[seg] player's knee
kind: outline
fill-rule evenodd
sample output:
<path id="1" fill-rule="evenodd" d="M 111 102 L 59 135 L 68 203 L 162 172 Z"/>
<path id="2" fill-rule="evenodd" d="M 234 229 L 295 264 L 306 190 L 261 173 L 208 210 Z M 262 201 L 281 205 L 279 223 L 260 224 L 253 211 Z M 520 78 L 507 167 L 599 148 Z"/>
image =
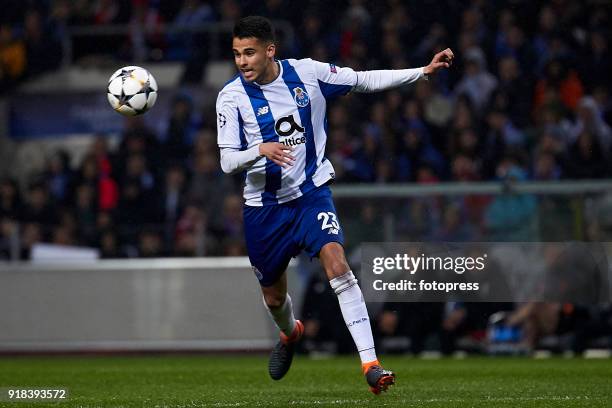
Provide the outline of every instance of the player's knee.
<path id="1" fill-rule="evenodd" d="M 267 307 L 272 309 L 277 308 L 283 306 L 286 300 L 286 294 L 274 293 L 267 293 L 269 294 L 264 294 L 264 301 Z"/>
<path id="2" fill-rule="evenodd" d="M 339 277 L 345 274 L 350 271 L 350 267 L 344 259 L 340 259 L 329 262 L 325 265 L 325 271 L 327 276 L 329 280 Z"/>

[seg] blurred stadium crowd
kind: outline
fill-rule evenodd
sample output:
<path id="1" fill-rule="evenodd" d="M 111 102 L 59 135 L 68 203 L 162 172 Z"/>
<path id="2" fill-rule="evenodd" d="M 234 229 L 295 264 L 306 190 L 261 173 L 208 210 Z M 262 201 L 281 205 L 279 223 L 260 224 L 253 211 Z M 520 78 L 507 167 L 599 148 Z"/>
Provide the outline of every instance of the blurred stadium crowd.
<path id="1" fill-rule="evenodd" d="M 217 21 L 233 22 L 240 15 L 256 13 L 291 22 L 296 34 L 293 43 L 281 43 L 280 57 L 307 57 L 353 67 L 357 70 L 419 66 L 426 64 L 434 53 L 450 45 L 458 58 L 454 67 L 429 81 L 420 81 L 414 87 L 372 95 L 350 95 L 333 102 L 329 111 L 328 155 L 336 168 L 338 182 L 390 183 L 395 182 L 433 183 L 441 181 L 594 179 L 611 176 L 609 160 L 612 147 L 610 81 L 612 58 L 609 48 L 610 6 L 604 2 L 539 1 L 404 2 L 310 2 L 306 11 L 289 1 L 244 2 L 187 0 L 180 2 L 98 0 L 11 2 L 2 15 L 0 30 L 0 78 L 5 89 L 60 65 L 63 36 L 71 26 L 143 23 L 148 28 L 143 39 L 132 31 L 112 52 L 115 59 L 138 54 L 146 59 L 181 60 L 188 66 L 197 58 L 201 68 L 207 57 L 205 43 L 197 34 L 186 32 L 164 35 L 152 28 L 159 26 L 197 26 Z M 244 254 L 240 218 L 240 179 L 221 175 L 217 162 L 213 111 L 200 109 L 187 97 L 176 98 L 165 134 L 156 133 L 138 120 L 129 121 L 117 150 L 109 149 L 101 135 L 78 168 L 71 168 L 69 159 L 63 151 L 50 158 L 45 173 L 33 176 L 24 192 L 13 180 L 3 180 L 0 189 L 1 236 L 6 238 L 16 220 L 21 224 L 24 258 L 33 242 L 43 241 L 100 247 L 103 257 Z M 459 240 L 536 240 L 558 235 L 557 223 L 536 220 L 542 206 L 531 196 L 493 198 L 482 196 L 442 202 L 436 200 L 408 203 L 398 224 L 404 238 Z M 376 225 L 376 210 L 365 204 L 354 217 L 359 223 Z M 106 43 L 90 42 L 74 56 L 78 60 L 105 49 Z M 569 204 L 555 201 L 545 211 L 566 215 Z M 0 253 L 6 258 L 8 244 L 4 238 Z"/>
<path id="2" fill-rule="evenodd" d="M 456 54 L 455 66 L 434 78 L 403 89 L 372 95 L 349 95 L 330 104 L 327 155 L 334 164 L 338 183 L 373 183 L 458 181 L 595 179 L 612 177 L 612 122 L 610 29 L 612 8 L 609 2 L 560 0 L 454 1 L 313 1 L 305 3 L 286 0 L 248 1 L 68 0 L 6 1 L 0 20 L 0 92 L 11 93 L 18 84 L 61 66 L 66 32 L 73 26 L 129 25 L 129 34 L 109 42 L 75 41 L 72 58 L 79 63 L 103 52 L 119 60 L 182 61 L 185 66 L 184 83 L 200 83 L 205 63 L 211 59 L 205 35 L 194 32 L 172 32 L 168 27 L 197 28 L 213 22 L 231 23 L 241 16 L 255 14 L 290 22 L 296 34 L 292 43 L 280 38 L 279 58 L 309 57 L 360 70 L 426 66 L 435 52 L 450 46 Z M 128 120 L 117 148 L 111 148 L 105 135 L 98 136 L 78 168 L 70 167 L 70 158 L 63 150 L 50 157 L 45 171 L 31 177 L 25 188 L 10 178 L 0 181 L 0 259 L 9 257 L 15 230 L 19 228 L 20 257 L 27 260 L 33 243 L 44 242 L 100 248 L 102 258 L 214 255 L 243 255 L 241 178 L 222 175 L 218 162 L 214 111 L 198 106 L 186 95 L 175 98 L 164 133 L 148 128 L 142 119 Z M 491 241 L 528 241 L 598 238 L 595 231 L 578 232 L 565 222 L 574 216 L 572 199 L 546 199 L 528 195 L 496 196 L 471 196 L 449 199 L 434 197 L 388 204 L 395 211 L 399 240 Z M 338 205 L 350 247 L 364 240 L 383 240 L 381 225 L 383 209 L 364 199 L 359 206 L 339 200 Z M 443 326 L 451 332 L 465 322 L 465 306 L 447 311 L 442 304 L 438 312 L 406 310 L 406 315 L 420 314 L 429 317 L 421 322 L 412 320 L 414 334 Z M 399 325 L 397 314 L 381 314 L 379 332 L 392 334 Z M 323 292 L 316 281 L 310 284 L 309 303 Z M 222 42 L 223 58 L 231 61 L 228 37 Z M 308 327 L 311 339 L 319 337 L 320 322 Z M 431 315 L 456 316 L 454 321 L 430 319 Z M 324 308 L 318 307 L 308 312 L 313 316 Z M 479 329 L 488 323 L 478 320 Z"/>

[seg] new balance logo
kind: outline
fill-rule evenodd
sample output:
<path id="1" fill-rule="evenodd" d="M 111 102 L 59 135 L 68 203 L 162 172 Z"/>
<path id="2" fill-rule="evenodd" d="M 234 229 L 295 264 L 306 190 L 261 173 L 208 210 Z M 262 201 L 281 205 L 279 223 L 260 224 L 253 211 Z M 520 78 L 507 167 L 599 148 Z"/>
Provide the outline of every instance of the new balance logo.
<path id="1" fill-rule="evenodd" d="M 257 116 L 261 116 L 267 114 L 269 111 L 269 107 L 267 106 L 262 106 L 264 107 L 260 107 L 257 112 Z"/>

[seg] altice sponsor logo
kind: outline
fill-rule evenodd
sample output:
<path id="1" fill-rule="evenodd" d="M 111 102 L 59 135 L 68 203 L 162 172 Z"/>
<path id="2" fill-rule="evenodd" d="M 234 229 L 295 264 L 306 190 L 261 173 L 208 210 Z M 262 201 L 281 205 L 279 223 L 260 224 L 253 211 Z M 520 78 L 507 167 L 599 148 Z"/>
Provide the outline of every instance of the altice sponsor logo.
<path id="1" fill-rule="evenodd" d="M 286 146 L 294 147 L 300 145 L 302 145 L 306 143 L 306 137 L 303 135 L 300 136 L 283 138 L 285 139 L 279 141 L 280 143 L 285 145 Z"/>

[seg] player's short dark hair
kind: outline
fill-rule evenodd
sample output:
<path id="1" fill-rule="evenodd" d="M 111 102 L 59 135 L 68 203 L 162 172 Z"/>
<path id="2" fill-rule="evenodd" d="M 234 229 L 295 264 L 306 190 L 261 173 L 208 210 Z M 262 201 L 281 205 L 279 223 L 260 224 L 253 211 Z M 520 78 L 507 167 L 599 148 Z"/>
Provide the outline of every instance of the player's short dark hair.
<path id="1" fill-rule="evenodd" d="M 241 18 L 235 25 L 233 29 L 233 37 L 242 39 L 243 38 L 253 37 L 267 43 L 271 42 L 274 43 L 276 39 L 275 38 L 274 29 L 272 23 L 267 18 L 260 16 L 246 16 L 248 17 Z"/>

